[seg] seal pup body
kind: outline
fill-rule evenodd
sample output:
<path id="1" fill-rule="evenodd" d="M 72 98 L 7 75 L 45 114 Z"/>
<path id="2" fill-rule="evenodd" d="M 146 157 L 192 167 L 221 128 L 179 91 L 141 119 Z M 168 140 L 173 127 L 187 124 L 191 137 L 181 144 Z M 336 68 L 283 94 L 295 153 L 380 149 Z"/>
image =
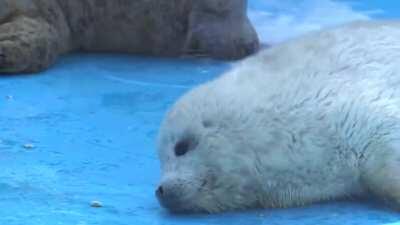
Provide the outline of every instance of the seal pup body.
<path id="1" fill-rule="evenodd" d="M 158 147 L 162 173 L 161 181 L 156 193 L 162 205 L 174 212 L 216 212 L 252 208 L 290 207 L 335 199 L 351 197 L 375 196 L 396 207 L 400 205 L 400 23 L 371 21 L 352 23 L 308 34 L 263 51 L 247 59 L 219 78 L 195 88 L 178 100 L 168 113 L 160 129 Z"/>

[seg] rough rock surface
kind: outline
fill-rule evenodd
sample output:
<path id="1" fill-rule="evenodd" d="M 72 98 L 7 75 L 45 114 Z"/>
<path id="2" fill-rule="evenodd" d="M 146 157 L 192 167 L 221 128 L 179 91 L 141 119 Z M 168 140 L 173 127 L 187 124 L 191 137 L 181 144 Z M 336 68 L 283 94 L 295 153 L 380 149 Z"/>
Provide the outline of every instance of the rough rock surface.
<path id="1" fill-rule="evenodd" d="M 233 59 L 241 58 L 250 54 L 258 49 L 259 43 L 257 35 L 246 15 L 247 0 L 171 0 L 165 1 L 157 0 L 14 0 L 0 0 L 0 72 L 12 73 L 17 72 L 31 72 L 43 70 L 51 65 L 59 55 L 66 52 L 79 50 L 90 51 L 136 53 L 163 56 L 202 55 L 216 58 Z"/>

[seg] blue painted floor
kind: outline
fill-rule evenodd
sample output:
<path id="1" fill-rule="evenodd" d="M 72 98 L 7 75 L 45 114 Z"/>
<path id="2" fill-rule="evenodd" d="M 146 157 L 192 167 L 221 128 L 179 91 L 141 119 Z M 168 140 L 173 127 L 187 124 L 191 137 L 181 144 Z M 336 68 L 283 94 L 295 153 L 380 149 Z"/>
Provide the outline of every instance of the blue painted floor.
<path id="1" fill-rule="evenodd" d="M 186 225 L 223 224 L 244 225 L 248 224 L 345 225 L 355 224 L 380 225 L 391 225 L 400 224 L 400 214 L 372 203 L 348 202 L 321 204 L 303 208 L 272 210 L 261 210 L 246 212 L 211 215 L 174 216 L 169 214 L 159 207 L 153 193 L 159 177 L 159 168 L 154 142 L 158 127 L 167 108 L 180 96 L 190 88 L 213 78 L 229 68 L 228 63 L 205 60 L 184 60 L 162 59 L 117 55 L 92 55 L 77 54 L 64 57 L 48 71 L 35 75 L 0 77 L 0 225 L 146 225 L 150 224 L 163 225 L 182 224 Z M 265 18 L 275 25 L 275 29 L 290 33 L 285 27 L 291 26 L 296 34 L 312 29 L 343 21 L 332 20 L 320 17 L 328 8 L 350 20 L 357 18 L 382 17 L 397 17 L 393 7 L 400 7 L 400 3 L 378 3 L 374 1 L 361 1 L 368 4 L 352 4 L 325 0 L 283 1 L 265 1 L 251 0 L 249 11 L 253 19 Z M 265 42 L 283 40 L 286 36 L 276 35 L 270 39 L 261 26 L 264 21 L 256 21 L 258 29 Z M 90 204 L 94 200 L 102 202 L 103 208 L 92 208 Z M 385 16 L 385 6 L 391 13 Z"/>

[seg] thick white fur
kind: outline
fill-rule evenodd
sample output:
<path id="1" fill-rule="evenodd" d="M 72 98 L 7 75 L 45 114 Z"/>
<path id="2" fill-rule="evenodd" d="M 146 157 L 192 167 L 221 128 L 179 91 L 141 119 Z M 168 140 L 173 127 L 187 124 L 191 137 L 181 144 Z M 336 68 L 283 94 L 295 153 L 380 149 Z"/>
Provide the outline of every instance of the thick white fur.
<path id="1" fill-rule="evenodd" d="M 228 210 L 259 207 L 287 207 L 370 193 L 398 206 L 400 202 L 400 23 L 370 21 L 352 23 L 309 34 L 265 50 L 245 60 L 230 71 L 215 80 L 195 88 L 180 99 L 169 112 L 162 125 L 159 137 L 159 154 L 162 170 L 162 179 L 160 183 L 171 191 L 178 191 L 182 204 L 174 210 L 218 212 Z M 174 155 L 174 146 L 179 140 L 188 135 L 199 144 L 184 155 L 178 157 Z"/>

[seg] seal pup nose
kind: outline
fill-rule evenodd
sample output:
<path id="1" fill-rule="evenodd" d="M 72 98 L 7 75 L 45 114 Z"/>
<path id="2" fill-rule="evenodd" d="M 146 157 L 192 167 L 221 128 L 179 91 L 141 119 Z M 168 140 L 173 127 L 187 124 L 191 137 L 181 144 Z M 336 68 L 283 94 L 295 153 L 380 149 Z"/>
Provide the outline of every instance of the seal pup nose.
<path id="1" fill-rule="evenodd" d="M 163 187 L 161 185 L 157 188 L 156 193 L 156 195 L 158 198 L 162 197 L 162 196 L 164 192 L 163 191 Z"/>
<path id="2" fill-rule="evenodd" d="M 177 211 L 181 206 L 180 195 L 177 190 L 176 191 L 173 187 L 169 187 L 164 185 L 160 185 L 155 192 L 157 198 L 162 206 L 168 209 L 173 211 Z"/>

